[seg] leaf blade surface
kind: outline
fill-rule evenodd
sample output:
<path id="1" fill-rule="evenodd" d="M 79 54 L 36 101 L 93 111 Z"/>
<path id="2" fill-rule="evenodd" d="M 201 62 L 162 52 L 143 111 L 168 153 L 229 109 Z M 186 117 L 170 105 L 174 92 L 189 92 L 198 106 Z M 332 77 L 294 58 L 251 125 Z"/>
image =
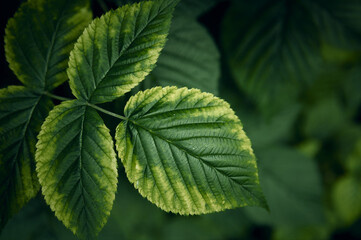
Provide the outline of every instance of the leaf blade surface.
<path id="1" fill-rule="evenodd" d="M 72 91 L 77 98 L 89 101 L 93 103 L 102 103 L 111 101 L 123 95 L 128 92 L 146 77 L 154 67 L 160 52 L 164 46 L 169 29 L 173 10 L 177 1 L 167 0 L 153 1 L 148 1 L 124 6 L 114 11 L 109 12 L 100 18 L 94 20 L 79 39 L 70 55 L 68 74 Z"/>
<path id="2" fill-rule="evenodd" d="M 36 157 L 36 166 L 39 179 L 45 199 L 60 220 L 79 237 L 86 239 L 95 235 L 102 229 L 110 213 L 115 195 L 117 180 L 116 159 L 113 147 L 113 142 L 109 131 L 96 111 L 88 107 L 82 102 L 76 101 L 67 101 L 55 107 L 50 113 L 43 126 L 38 138 Z"/>
<path id="3" fill-rule="evenodd" d="M 39 185 L 35 169 L 35 152 L 36 138 L 40 130 L 41 124 L 45 119 L 53 104 L 49 98 L 35 94 L 28 89 L 22 86 L 11 86 L 0 90 L 0 176 L 0 228 L 5 225 L 8 219 L 16 213 L 32 198 L 38 193 Z"/>
<path id="4" fill-rule="evenodd" d="M 21 82 L 28 87 L 33 87 L 50 90 L 67 80 L 66 71 L 69 54 L 73 47 L 73 45 L 85 27 L 90 21 L 92 17 L 88 0 L 73 1 L 69 0 L 52 0 L 48 1 L 42 0 L 33 0 L 23 3 L 18 11 L 12 19 L 10 19 L 7 25 L 5 37 L 5 47 L 6 57 L 10 67 Z"/>

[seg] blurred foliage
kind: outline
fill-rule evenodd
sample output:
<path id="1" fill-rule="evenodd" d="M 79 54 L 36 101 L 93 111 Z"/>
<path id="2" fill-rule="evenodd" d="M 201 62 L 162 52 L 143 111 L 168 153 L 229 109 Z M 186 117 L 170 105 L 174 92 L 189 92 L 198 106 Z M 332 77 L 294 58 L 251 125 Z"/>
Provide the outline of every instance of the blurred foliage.
<path id="1" fill-rule="evenodd" d="M 231 1 L 203 0 L 199 1 L 183 0 L 175 14 L 173 30 L 169 36 L 169 41 L 156 70 L 141 88 L 148 88 L 156 84 L 189 86 L 216 93 L 229 102 L 244 125 L 244 129 L 251 140 L 258 160 L 261 184 L 269 203 L 270 211 L 248 208 L 207 215 L 186 217 L 165 213 L 141 197 L 125 178 L 124 174 L 120 174 L 117 196 L 108 222 L 100 234 L 99 239 L 270 239 L 278 240 L 289 239 L 361 239 L 361 13 L 361 0 L 263 0 L 257 1 L 237 0 Z M 31 201 L 18 215 L 11 219 L 0 235 L 0 239 L 74 239 L 73 234 L 60 224 L 40 196 Z M 112 0 L 100 1 L 93 1 L 94 12 L 102 14 L 101 3 L 110 9 L 135 0 Z M 121 99 L 105 106 L 109 109 L 122 109 L 125 101 Z M 4 76 L 10 76 L 1 83 L 5 86 L 11 79 L 11 73 L 6 69 Z M 184 65 L 177 64 L 176 59 L 184 57 L 188 62 Z M 167 83 L 156 82 L 158 77 L 166 80 L 170 76 Z M 169 59 L 168 51 L 176 56 Z"/>

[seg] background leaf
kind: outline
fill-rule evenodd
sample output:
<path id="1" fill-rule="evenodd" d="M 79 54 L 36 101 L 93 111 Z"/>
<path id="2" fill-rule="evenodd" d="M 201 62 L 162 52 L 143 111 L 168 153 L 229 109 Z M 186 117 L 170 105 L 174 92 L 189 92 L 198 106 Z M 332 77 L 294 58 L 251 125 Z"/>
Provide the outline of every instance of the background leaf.
<path id="1" fill-rule="evenodd" d="M 131 5 L 126 5 L 114 11 L 109 12 L 100 18 L 93 21 L 78 40 L 70 56 L 68 74 L 72 91 L 77 98 L 87 100 L 93 103 L 102 103 L 111 101 L 123 95 L 141 82 L 149 73 L 154 67 L 160 52 L 164 46 L 169 29 L 176 0 L 161 0 L 153 2 L 149 1 Z"/>
<path id="2" fill-rule="evenodd" d="M 117 127 L 116 136 L 116 145 L 128 177 L 142 195 L 164 210 L 182 214 L 198 214 L 219 211 L 248 205 L 266 207 L 266 203 L 259 186 L 256 162 L 249 140 L 243 131 L 239 120 L 226 102 L 209 94 L 193 89 L 170 87 L 163 88 L 157 87 L 144 92 L 140 92 L 129 100 L 125 108 L 125 116 L 130 119 L 123 122 Z"/>
<path id="3" fill-rule="evenodd" d="M 311 14 L 301 1 L 280 1 L 262 0 L 252 4 L 245 0 L 235 1 L 224 19 L 223 30 L 223 41 L 225 50 L 228 56 L 230 69 L 239 88 L 250 96 L 260 107 L 269 111 L 271 106 L 277 110 L 294 102 L 302 85 L 312 81 L 320 65 L 320 59 L 318 31 Z"/>
<path id="4" fill-rule="evenodd" d="M 45 199 L 60 220 L 80 238 L 87 239 L 94 237 L 104 226 L 110 213 L 115 195 L 117 179 L 116 159 L 112 139 L 107 128 L 95 110 L 86 106 L 80 101 L 75 100 L 61 103 L 52 110 L 42 126 L 37 145 L 36 158 L 36 165 L 39 179 Z"/>
<path id="5" fill-rule="evenodd" d="M 16 213 L 32 198 L 36 195 L 39 189 L 39 185 L 35 170 L 35 152 L 36 136 L 38 135 L 42 123 L 45 119 L 53 104 L 48 97 L 38 95 L 33 93 L 26 88 L 21 86 L 9 86 L 8 88 L 0 90 L 0 186 L 0 229 L 5 225 L 8 219 Z"/>
<path id="6" fill-rule="evenodd" d="M 5 47 L 6 57 L 10 67 L 21 82 L 25 85 L 32 88 L 52 89 L 67 80 L 66 71 L 69 54 L 73 47 L 75 41 L 92 18 L 88 0 L 79 0 L 75 1 L 69 0 L 33 0 L 23 3 L 13 18 L 9 20 L 6 30 L 5 41 Z"/>
<path id="7" fill-rule="evenodd" d="M 157 66 L 152 72 L 148 81 L 154 81 L 156 85 L 163 86 L 173 86 L 193 88 L 197 88 L 203 91 L 218 94 L 218 82 L 220 75 L 220 58 L 218 50 L 214 42 L 206 29 L 195 20 L 181 16 L 183 17 L 174 17 L 167 42 L 157 62 Z"/>
<path id="8" fill-rule="evenodd" d="M 333 45 L 348 49 L 361 49 L 361 18 L 360 14 L 361 10 L 361 2 L 357 0 L 340 1 L 336 0 L 320 0 L 310 1 L 304 1 L 309 7 L 318 26 L 323 40 Z"/>
<path id="9" fill-rule="evenodd" d="M 281 146 L 274 146 L 258 151 L 259 166 L 260 172 L 261 184 L 270 207 L 270 214 L 262 209 L 250 208 L 244 210 L 256 221 L 265 224 L 285 226 L 300 226 L 310 224 L 323 223 L 324 215 L 321 203 L 322 188 L 316 164 L 313 160 L 298 152 L 289 148 Z"/>

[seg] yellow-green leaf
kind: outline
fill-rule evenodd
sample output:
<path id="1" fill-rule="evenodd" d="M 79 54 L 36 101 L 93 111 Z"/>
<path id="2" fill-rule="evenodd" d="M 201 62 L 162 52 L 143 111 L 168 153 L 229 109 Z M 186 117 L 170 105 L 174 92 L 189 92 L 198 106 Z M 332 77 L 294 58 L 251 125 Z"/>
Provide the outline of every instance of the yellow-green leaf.
<path id="1" fill-rule="evenodd" d="M 6 30 L 5 39 L 5 47 L 6 57 L 10 67 L 21 82 L 28 87 L 33 87 L 49 89 L 54 88 L 67 80 L 66 70 L 70 51 L 71 51 L 76 40 L 91 20 L 92 16 L 89 5 L 89 0 L 30 0 L 23 3 L 13 18 L 9 20 Z"/>
<path id="2" fill-rule="evenodd" d="M 125 115 L 128 119 L 118 126 L 116 132 L 116 144 L 118 152 L 126 171 L 128 178 L 143 196 L 164 210 L 186 215 L 207 213 L 245 206 L 259 206 L 266 207 L 266 203 L 259 185 L 256 160 L 251 147 L 251 143 L 243 131 L 241 122 L 230 108 L 229 104 L 211 94 L 194 89 L 170 87 L 163 88 L 157 87 L 137 94 L 130 99 L 125 108 Z"/>
<path id="3" fill-rule="evenodd" d="M 11 86 L 0 90 L 0 229 L 4 226 L 9 218 L 16 213 L 32 198 L 38 193 L 39 185 L 35 170 L 35 154 L 36 136 L 38 135 L 42 123 L 45 119 L 53 105 L 49 98 L 35 94 L 25 87 L 19 86 Z"/>
<path id="4" fill-rule="evenodd" d="M 83 239 L 93 238 L 102 228 L 106 222 L 111 210 L 116 191 L 117 179 L 116 158 L 111 137 L 109 131 L 96 111 L 77 100 L 64 102 L 53 109 L 42 126 L 37 145 L 36 158 L 36 167 L 43 194 L 47 203 L 64 225 L 79 237 Z"/>
<path id="5" fill-rule="evenodd" d="M 114 11 L 109 12 L 100 18 L 94 20 L 78 40 L 70 56 L 68 74 L 72 91 L 77 98 L 89 101 L 93 103 L 100 103 L 112 101 L 128 92 L 146 77 L 153 68 L 164 45 L 167 37 L 176 0 L 158 0 L 156 1 L 146 1 L 130 5 L 126 5 Z"/>

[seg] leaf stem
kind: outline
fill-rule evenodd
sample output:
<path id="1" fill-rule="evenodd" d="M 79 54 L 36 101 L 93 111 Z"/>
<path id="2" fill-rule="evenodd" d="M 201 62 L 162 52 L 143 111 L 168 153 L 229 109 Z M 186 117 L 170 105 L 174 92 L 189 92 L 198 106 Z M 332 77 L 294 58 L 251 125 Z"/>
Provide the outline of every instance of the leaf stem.
<path id="1" fill-rule="evenodd" d="M 119 115 L 115 113 L 109 111 L 95 105 L 88 102 L 86 102 L 86 106 L 87 105 L 97 110 L 106 114 L 122 120 L 129 120 L 125 116 Z M 43 94 L 54 99 L 56 99 L 62 101 L 74 100 L 75 99 L 71 99 L 64 97 L 58 96 L 46 91 L 44 91 Z"/>
<path id="2" fill-rule="evenodd" d="M 127 120 L 129 119 L 124 116 L 120 115 L 119 115 L 115 113 L 109 111 L 95 105 L 87 102 L 86 104 L 91 107 L 97 110 L 106 114 L 122 120 Z"/>
<path id="3" fill-rule="evenodd" d="M 58 96 L 46 91 L 44 91 L 43 94 L 51 98 L 56 99 L 62 101 L 75 100 L 73 99 L 72 99 L 64 97 Z"/>

